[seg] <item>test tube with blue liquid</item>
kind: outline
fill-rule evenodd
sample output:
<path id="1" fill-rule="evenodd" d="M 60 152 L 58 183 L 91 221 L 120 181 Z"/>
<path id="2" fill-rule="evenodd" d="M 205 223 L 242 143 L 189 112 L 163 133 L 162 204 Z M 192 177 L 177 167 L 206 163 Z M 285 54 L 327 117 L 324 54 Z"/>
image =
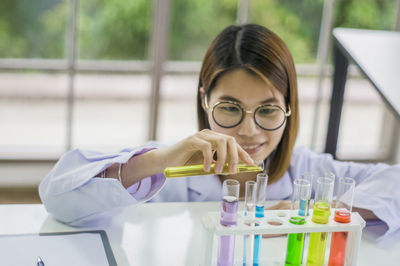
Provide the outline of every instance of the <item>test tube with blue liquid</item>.
<path id="1" fill-rule="evenodd" d="M 330 212 L 330 208 L 332 200 L 334 184 L 334 176 L 332 173 L 328 173 L 326 176 L 318 178 L 316 184 L 316 190 L 312 217 L 311 221 L 318 224 L 326 224 L 329 222 Z M 307 266 L 320 266 L 324 264 L 325 253 L 328 235 L 328 232 L 317 232 L 315 233 L 311 233 L 310 236 L 308 252 L 307 261 Z"/>
<path id="2" fill-rule="evenodd" d="M 294 180 L 293 189 L 292 199 L 291 204 L 291 209 L 289 222 L 296 225 L 304 225 L 306 222 L 306 218 L 308 211 L 309 205 L 308 205 L 311 194 L 311 185 L 309 180 L 301 178 Z M 303 248 L 305 236 L 305 233 L 293 233 L 288 235 L 288 239 L 287 250 L 286 255 L 285 266 L 294 265 L 299 266 L 302 262 Z"/>
<path id="3" fill-rule="evenodd" d="M 304 216 L 309 216 L 309 213 L 310 207 L 312 204 L 311 198 L 308 199 L 310 200 L 300 199 L 299 214 L 299 215 Z M 313 184 L 314 180 L 314 174 L 310 172 L 304 172 L 301 176 L 300 178 L 306 180 L 310 182 L 310 193 L 312 193 Z M 302 242 L 306 242 L 307 236 L 307 234 L 304 235 L 304 241 Z M 302 253 L 302 259 L 304 256 L 304 247 Z M 303 214 L 306 213 L 306 215 Z M 307 205 L 307 209 L 306 207 Z"/>
<path id="4" fill-rule="evenodd" d="M 245 224 L 250 227 L 254 227 L 255 225 L 256 195 L 256 191 L 257 185 L 255 181 L 246 181 L 245 186 L 245 209 L 244 213 L 245 217 Z M 243 256 L 243 265 L 253 266 L 254 246 L 254 234 L 244 235 Z"/>
<path id="5" fill-rule="evenodd" d="M 232 227 L 236 226 L 237 222 L 238 201 L 239 197 L 240 185 L 238 181 L 233 179 L 228 179 L 223 182 L 222 189 L 222 197 L 221 214 L 220 225 L 228 227 Z M 219 239 L 218 258 L 217 262 L 219 266 L 230 266 L 234 265 L 235 236 L 236 235 L 222 235 Z"/>
<path id="6" fill-rule="evenodd" d="M 349 223 L 351 220 L 351 215 L 353 199 L 355 184 L 355 180 L 352 178 L 346 177 L 340 179 L 338 185 L 338 192 L 336 198 L 335 212 L 334 217 L 334 221 L 341 223 Z M 347 242 L 348 236 L 348 232 L 333 232 L 332 235 L 330 250 L 329 262 L 328 265 L 331 266 L 338 266 L 345 265 L 346 251 Z"/>
<path id="7" fill-rule="evenodd" d="M 300 199 L 299 214 L 300 216 L 309 216 L 309 211 L 310 201 L 310 197 L 308 200 L 302 199 Z M 300 178 L 301 179 L 307 180 L 310 184 L 310 194 L 312 190 L 312 186 L 314 178 L 314 177 L 313 173 L 309 172 L 306 172 L 302 174 Z M 306 214 L 302 213 L 306 210 Z M 306 205 L 307 207 L 307 211 L 306 209 Z"/>
<path id="8" fill-rule="evenodd" d="M 258 175 L 257 173 L 256 198 L 256 218 L 263 218 L 264 216 L 264 207 L 266 198 L 266 194 L 268 179 L 268 175 L 265 173 L 259 173 Z M 261 243 L 262 235 L 255 235 L 254 238 L 254 252 L 253 265 L 259 265 L 260 247 Z"/>

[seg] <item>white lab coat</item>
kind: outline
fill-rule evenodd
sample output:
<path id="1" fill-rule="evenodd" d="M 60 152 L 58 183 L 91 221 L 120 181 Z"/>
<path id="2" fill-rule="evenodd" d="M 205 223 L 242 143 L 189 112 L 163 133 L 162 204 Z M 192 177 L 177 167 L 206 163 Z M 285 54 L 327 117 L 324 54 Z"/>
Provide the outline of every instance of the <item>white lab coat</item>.
<path id="1" fill-rule="evenodd" d="M 127 189 L 122 186 L 118 180 L 110 178 L 93 178 L 99 173 L 114 163 L 125 163 L 133 156 L 140 154 L 154 148 L 162 147 L 160 143 L 152 142 L 142 146 L 123 150 L 116 154 L 107 154 L 92 151 L 76 149 L 64 154 L 39 186 L 39 194 L 48 212 L 52 214 L 56 219 L 73 226 L 82 226 L 113 217 L 111 216 L 122 207 L 147 201 L 217 201 L 221 199 L 221 183 L 217 175 L 210 175 L 184 178 L 166 179 L 161 173 L 147 178 Z M 339 177 L 353 177 L 356 181 L 353 206 L 370 210 L 389 226 L 385 236 L 390 234 L 400 229 L 400 165 L 391 166 L 383 164 L 362 164 L 350 162 L 342 162 L 334 160 L 331 155 L 325 154 L 319 155 L 302 146 L 294 149 L 289 169 L 279 181 L 267 187 L 267 199 L 274 200 L 290 199 L 293 188 L 293 180 L 305 172 L 310 172 L 318 176 L 330 171 L 336 175 L 336 184 Z"/>

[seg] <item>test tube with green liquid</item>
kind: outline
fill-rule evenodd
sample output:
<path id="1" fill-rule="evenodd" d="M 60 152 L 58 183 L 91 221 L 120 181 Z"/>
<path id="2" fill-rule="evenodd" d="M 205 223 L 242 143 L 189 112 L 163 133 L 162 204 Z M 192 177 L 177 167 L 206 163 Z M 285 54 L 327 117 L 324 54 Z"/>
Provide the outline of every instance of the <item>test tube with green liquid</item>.
<path id="1" fill-rule="evenodd" d="M 289 222 L 296 225 L 304 225 L 306 222 L 306 218 L 308 211 L 308 204 L 310 199 L 311 193 L 311 184 L 309 180 L 305 179 L 295 179 L 293 186 L 294 187 L 293 192 L 291 204 L 291 213 L 290 217 Z M 288 239 L 287 250 L 286 255 L 285 266 L 294 265 L 299 266 L 302 262 L 303 247 L 304 243 L 305 233 L 293 233 L 288 235 Z"/>
<path id="2" fill-rule="evenodd" d="M 215 163 L 211 163 L 211 167 L 209 172 L 205 171 L 203 164 L 197 165 L 178 166 L 174 167 L 169 167 L 164 170 L 164 176 L 167 178 L 186 177 L 191 176 L 208 175 L 215 174 Z M 254 172 L 263 172 L 264 168 L 264 164 L 262 160 L 261 162 L 256 162 L 256 165 L 249 165 L 241 163 L 237 165 L 237 173 Z M 231 174 L 228 163 L 225 163 L 222 170 L 221 175 L 226 175 Z"/>
<path id="3" fill-rule="evenodd" d="M 331 173 L 324 177 L 320 177 L 317 179 L 316 188 L 315 201 L 313 209 L 312 222 L 319 224 L 326 224 L 329 222 L 330 212 L 330 207 L 332 199 L 333 194 L 334 180 L 334 175 Z M 310 236 L 308 252 L 307 261 L 307 266 L 322 266 L 324 263 L 326 246 L 327 242 L 328 234 L 327 232 L 318 232 L 314 233 L 311 233 Z"/>

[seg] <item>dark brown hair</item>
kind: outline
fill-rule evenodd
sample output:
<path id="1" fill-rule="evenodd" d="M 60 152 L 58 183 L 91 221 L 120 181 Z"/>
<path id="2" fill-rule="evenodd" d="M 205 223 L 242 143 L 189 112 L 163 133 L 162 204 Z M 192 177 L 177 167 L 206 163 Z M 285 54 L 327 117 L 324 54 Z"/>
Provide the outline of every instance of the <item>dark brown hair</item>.
<path id="1" fill-rule="evenodd" d="M 204 57 L 200 73 L 198 86 L 197 101 L 198 124 L 199 130 L 211 128 L 210 127 L 207 115 L 202 107 L 202 98 L 212 90 L 220 76 L 235 69 L 244 69 L 261 76 L 261 78 L 268 80 L 277 90 L 281 92 L 285 99 L 286 107 L 290 106 L 292 113 L 288 118 L 282 138 L 271 158 L 268 171 L 269 177 L 269 183 L 273 183 L 279 180 L 287 170 L 289 166 L 294 145 L 297 135 L 299 123 L 299 117 L 297 87 L 297 78 L 293 59 L 285 43 L 274 33 L 268 29 L 260 25 L 252 24 L 244 25 L 233 25 L 226 28 L 213 40 Z M 201 87 L 205 93 L 200 92 Z"/>

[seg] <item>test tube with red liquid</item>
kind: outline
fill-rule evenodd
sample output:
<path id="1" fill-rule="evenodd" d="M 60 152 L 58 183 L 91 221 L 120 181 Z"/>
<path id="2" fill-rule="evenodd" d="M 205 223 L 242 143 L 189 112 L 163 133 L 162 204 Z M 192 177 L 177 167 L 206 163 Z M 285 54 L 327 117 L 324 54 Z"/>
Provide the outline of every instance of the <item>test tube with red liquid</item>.
<path id="1" fill-rule="evenodd" d="M 351 215 L 353 199 L 355 184 L 355 180 L 348 177 L 344 177 L 339 180 L 335 211 L 334 217 L 334 221 L 341 223 L 349 223 L 351 220 Z M 333 232 L 332 235 L 330 252 L 329 261 L 329 266 L 340 266 L 345 264 L 346 253 L 346 249 L 348 236 L 348 232 Z"/>

